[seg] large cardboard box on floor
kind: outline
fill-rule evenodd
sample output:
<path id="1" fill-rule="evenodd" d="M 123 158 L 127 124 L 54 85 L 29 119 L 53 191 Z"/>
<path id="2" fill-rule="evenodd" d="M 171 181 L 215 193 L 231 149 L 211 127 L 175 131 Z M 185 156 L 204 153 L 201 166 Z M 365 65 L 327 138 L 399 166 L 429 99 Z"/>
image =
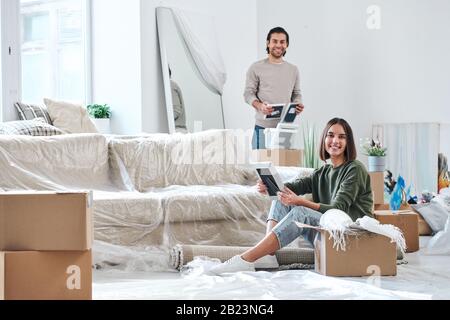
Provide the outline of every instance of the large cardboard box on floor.
<path id="1" fill-rule="evenodd" d="M 384 172 L 370 172 L 369 175 L 370 175 L 371 187 L 373 194 L 374 205 L 384 204 Z"/>
<path id="2" fill-rule="evenodd" d="M 92 300 L 92 253 L 90 250 L 81 252 L 74 251 L 60 252 L 29 252 L 25 251 L 17 252 L 0 252 L 0 300 Z"/>
<path id="3" fill-rule="evenodd" d="M 319 230 L 314 244 L 315 248 L 315 270 L 322 275 L 340 277 L 356 277 L 377 275 L 382 276 L 395 276 L 397 273 L 397 257 L 396 244 L 391 242 L 391 239 L 382 235 L 367 232 L 363 232 L 357 235 L 346 235 L 346 244 L 345 251 L 337 248 L 333 248 L 334 240 L 330 238 L 329 232 L 324 230 Z"/>
<path id="4" fill-rule="evenodd" d="M 256 162 L 271 162 L 275 166 L 285 166 L 290 167 L 288 166 L 297 167 L 302 166 L 303 162 L 303 150 L 275 149 L 263 149 L 259 150 L 252 150 L 252 160 Z"/>
<path id="5" fill-rule="evenodd" d="M 9 193 L 0 193 L 0 251 L 82 251 L 91 249 L 93 240 L 92 205 L 92 194 L 88 192 L 72 193 L 40 192 L 27 192 Z"/>
<path id="6" fill-rule="evenodd" d="M 397 211 L 386 210 L 384 211 L 374 211 L 374 217 L 382 224 L 389 224 L 393 225 L 397 227 L 403 232 L 406 242 L 407 247 L 406 252 L 415 252 L 419 250 L 419 217 L 415 212 L 411 210 Z"/>

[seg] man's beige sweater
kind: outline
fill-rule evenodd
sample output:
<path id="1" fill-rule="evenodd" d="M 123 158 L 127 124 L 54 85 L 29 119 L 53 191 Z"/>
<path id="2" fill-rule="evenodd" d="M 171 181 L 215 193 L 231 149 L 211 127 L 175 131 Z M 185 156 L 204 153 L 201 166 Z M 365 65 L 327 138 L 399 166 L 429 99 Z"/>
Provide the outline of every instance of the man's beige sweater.
<path id="1" fill-rule="evenodd" d="M 272 104 L 295 102 L 302 103 L 302 97 L 300 87 L 300 78 L 298 68 L 294 65 L 285 61 L 279 64 L 270 63 L 268 58 L 252 64 L 247 73 L 246 85 L 244 95 L 245 101 L 251 105 L 256 100 Z M 266 128 L 275 128 L 280 120 L 274 119 L 265 119 L 264 114 L 258 111 L 256 113 L 256 125 Z"/>

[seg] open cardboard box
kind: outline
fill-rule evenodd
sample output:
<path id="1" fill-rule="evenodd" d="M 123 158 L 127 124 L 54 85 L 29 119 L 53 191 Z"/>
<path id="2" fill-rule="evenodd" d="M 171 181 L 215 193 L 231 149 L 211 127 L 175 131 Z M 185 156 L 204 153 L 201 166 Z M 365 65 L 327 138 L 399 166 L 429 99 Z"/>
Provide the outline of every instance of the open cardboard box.
<path id="1" fill-rule="evenodd" d="M 383 276 L 395 276 L 397 273 L 397 255 L 396 244 L 392 242 L 388 237 L 382 235 L 360 230 L 357 235 L 346 234 L 346 247 L 345 251 L 339 250 L 333 247 L 334 243 L 329 232 L 321 228 L 295 222 L 299 227 L 303 227 L 315 229 L 318 233 L 314 242 L 315 252 L 315 271 L 323 275 L 341 277 L 360 277 L 376 275 Z"/>

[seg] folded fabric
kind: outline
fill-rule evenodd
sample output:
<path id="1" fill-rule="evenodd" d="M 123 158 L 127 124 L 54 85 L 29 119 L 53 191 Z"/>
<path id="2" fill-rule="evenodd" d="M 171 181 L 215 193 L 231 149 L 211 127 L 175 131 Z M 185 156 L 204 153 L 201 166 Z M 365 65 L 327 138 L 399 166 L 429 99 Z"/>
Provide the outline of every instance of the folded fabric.
<path id="1" fill-rule="evenodd" d="M 449 255 L 450 253 L 450 217 L 449 217 L 446 222 L 444 229 L 436 234 L 429 242 L 427 247 L 424 253 L 430 255 Z"/>
<path id="2" fill-rule="evenodd" d="M 426 203 L 422 204 L 412 205 L 412 207 L 416 212 L 420 213 L 433 231 L 434 234 L 440 231 L 444 230 L 445 225 L 450 214 L 448 210 L 437 200 L 433 199 L 430 203 Z"/>
<path id="3" fill-rule="evenodd" d="M 339 250 L 345 251 L 346 246 L 345 235 L 349 227 L 353 222 L 349 215 L 341 210 L 335 209 L 331 209 L 324 213 L 321 218 L 319 223 L 320 227 L 328 231 L 331 235 L 331 237 L 334 241 L 333 248 L 337 248 Z"/>
<path id="4" fill-rule="evenodd" d="M 377 220 L 367 216 L 359 219 L 354 224 L 370 232 L 378 234 L 383 235 L 391 239 L 391 241 L 396 243 L 398 248 L 404 253 L 407 247 L 405 238 L 402 231 L 397 227 L 393 225 L 386 224 L 382 224 Z"/>

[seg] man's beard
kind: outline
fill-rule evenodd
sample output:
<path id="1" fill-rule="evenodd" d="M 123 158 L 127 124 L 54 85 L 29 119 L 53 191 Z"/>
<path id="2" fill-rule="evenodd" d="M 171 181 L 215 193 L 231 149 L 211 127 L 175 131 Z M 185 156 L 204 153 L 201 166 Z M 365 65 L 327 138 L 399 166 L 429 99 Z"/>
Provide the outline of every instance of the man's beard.
<path id="1" fill-rule="evenodd" d="M 276 53 L 276 49 L 272 49 L 270 52 L 271 55 L 276 58 L 281 58 L 285 56 L 286 52 L 286 50 L 281 50 L 281 54 L 276 54 L 275 51 Z"/>

